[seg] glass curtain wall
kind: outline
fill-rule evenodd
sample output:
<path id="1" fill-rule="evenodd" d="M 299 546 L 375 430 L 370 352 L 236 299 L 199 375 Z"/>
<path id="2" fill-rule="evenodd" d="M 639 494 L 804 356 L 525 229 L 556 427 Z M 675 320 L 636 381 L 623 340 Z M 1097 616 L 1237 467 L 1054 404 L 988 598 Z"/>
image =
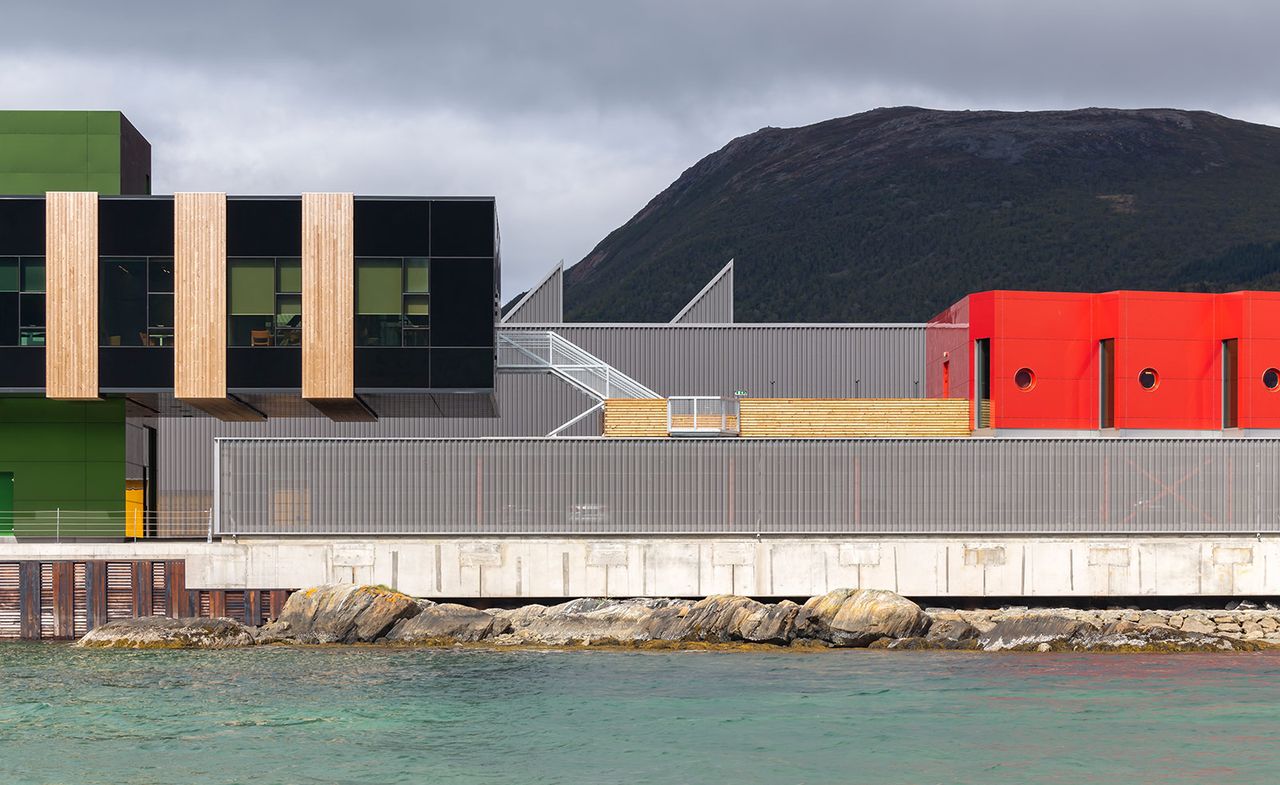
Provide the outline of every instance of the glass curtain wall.
<path id="1" fill-rule="evenodd" d="M 173 261 L 171 257 L 129 258 L 103 258 L 100 268 L 100 346 L 126 346 L 162 347 L 172 346 L 174 326 L 173 283 Z"/>
<path id="2" fill-rule="evenodd" d="M 417 257 L 364 257 L 356 259 L 356 345 L 388 347 L 413 346 L 429 346 L 430 311 L 429 264 L 428 259 Z"/>
<path id="3" fill-rule="evenodd" d="M 237 347 L 300 346 L 302 324 L 300 259 L 295 257 L 228 258 L 229 292 L 228 345 Z"/>
<path id="4" fill-rule="evenodd" d="M 43 257 L 0 257 L 0 346 L 45 346 L 45 262 Z"/>

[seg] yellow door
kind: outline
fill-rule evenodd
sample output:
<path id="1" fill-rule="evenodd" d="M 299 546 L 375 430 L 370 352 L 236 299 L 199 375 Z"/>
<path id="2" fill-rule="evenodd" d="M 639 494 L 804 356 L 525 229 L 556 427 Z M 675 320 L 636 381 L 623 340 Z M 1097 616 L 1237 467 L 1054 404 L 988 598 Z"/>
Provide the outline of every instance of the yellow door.
<path id="1" fill-rule="evenodd" d="M 144 519 L 144 485 L 142 480 L 127 480 L 125 488 L 125 537 L 141 538 L 145 536 Z"/>

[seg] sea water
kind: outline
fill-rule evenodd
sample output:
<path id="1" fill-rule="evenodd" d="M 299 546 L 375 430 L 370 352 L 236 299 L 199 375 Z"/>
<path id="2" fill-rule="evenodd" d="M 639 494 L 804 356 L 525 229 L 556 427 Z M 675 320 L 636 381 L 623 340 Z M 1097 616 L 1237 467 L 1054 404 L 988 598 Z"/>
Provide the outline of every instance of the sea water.
<path id="1" fill-rule="evenodd" d="M 371 648 L 265 648 L 225 651 L 82 651 L 63 644 L 0 644 L 0 783 L 361 783 L 1057 783 L 1274 783 L 1280 781 L 1280 656 L 1263 654 L 1111 655 L 847 651 L 818 653 L 414 650 Z"/>

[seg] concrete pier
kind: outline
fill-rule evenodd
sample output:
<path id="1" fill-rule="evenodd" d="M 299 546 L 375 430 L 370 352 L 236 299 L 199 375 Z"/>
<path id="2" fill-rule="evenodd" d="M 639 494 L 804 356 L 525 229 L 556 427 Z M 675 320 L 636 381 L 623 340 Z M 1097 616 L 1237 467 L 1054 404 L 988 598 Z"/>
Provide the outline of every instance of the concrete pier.
<path id="1" fill-rule="evenodd" d="M 838 587 L 884 588 L 915 597 L 1109 597 L 1280 596 L 1280 535 L 1226 536 L 1022 537 L 662 537 L 602 539 L 585 537 L 264 539 L 215 542 L 149 541 L 134 543 L 0 543 L 0 560 L 102 559 L 107 560 L 186 559 L 188 587 L 206 589 L 297 588 L 337 581 L 384 584 L 419 597 L 515 599 L 593 596 L 701 596 L 728 592 L 761 597 L 810 597 Z"/>

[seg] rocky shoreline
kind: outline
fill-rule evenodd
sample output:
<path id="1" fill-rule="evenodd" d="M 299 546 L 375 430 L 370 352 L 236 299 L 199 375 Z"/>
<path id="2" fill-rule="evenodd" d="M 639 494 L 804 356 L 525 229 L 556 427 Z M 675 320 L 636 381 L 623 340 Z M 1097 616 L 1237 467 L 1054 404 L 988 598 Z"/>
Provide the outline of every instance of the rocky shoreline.
<path id="1" fill-rule="evenodd" d="M 865 648 L 917 650 L 1170 652 L 1189 651 L 1255 651 L 1280 647 L 1280 610 L 1242 606 L 1232 611 L 1203 609 L 1160 611 L 1005 608 L 982 610 L 926 609 L 890 591 L 841 589 L 810 599 L 802 605 L 788 601 L 768 605 L 740 595 L 717 595 L 698 600 L 662 599 L 579 599 L 553 606 L 529 605 L 513 609 L 482 610 L 462 605 L 415 599 L 384 587 L 341 584 L 310 588 L 291 595 L 278 620 L 255 629 L 228 619 L 183 619 L 147 618 L 115 621 L 91 631 L 76 645 L 87 648 L 229 648 L 259 645 L 382 644 L 396 646 L 482 646 L 490 648 L 619 647 L 652 649 L 733 648 L 792 649 Z"/>

